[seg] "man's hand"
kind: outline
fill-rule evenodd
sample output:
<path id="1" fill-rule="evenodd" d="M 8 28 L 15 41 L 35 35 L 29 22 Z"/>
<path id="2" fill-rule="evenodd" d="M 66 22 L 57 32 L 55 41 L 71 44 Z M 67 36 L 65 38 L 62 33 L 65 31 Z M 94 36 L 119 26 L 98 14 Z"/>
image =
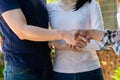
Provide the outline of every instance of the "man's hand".
<path id="1" fill-rule="evenodd" d="M 75 45 L 76 41 L 75 40 L 75 35 L 76 31 L 75 30 L 71 30 L 67 31 L 65 30 L 61 32 L 63 34 L 64 40 L 65 40 L 67 44 Z"/>
<path id="2" fill-rule="evenodd" d="M 72 32 L 71 30 L 71 35 L 68 36 L 71 36 L 72 34 L 73 40 L 72 42 L 75 44 L 69 44 L 68 42 L 67 46 L 72 49 L 75 50 L 81 50 L 85 47 L 86 47 L 88 42 L 90 41 L 90 37 L 88 36 L 87 35 L 83 30 L 73 30 Z M 70 40 L 70 39 L 69 38 L 69 40 Z"/>

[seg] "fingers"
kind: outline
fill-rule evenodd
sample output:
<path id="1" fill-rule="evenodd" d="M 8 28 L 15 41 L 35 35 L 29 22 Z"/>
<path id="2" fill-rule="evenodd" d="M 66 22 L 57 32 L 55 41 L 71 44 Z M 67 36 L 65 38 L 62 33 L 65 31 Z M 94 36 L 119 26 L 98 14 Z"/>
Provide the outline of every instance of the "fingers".
<path id="1" fill-rule="evenodd" d="M 78 42 L 76 42 L 76 46 L 81 47 L 79 48 L 83 48 L 87 46 L 87 42 L 86 42 L 82 40 Z"/>
<path id="2" fill-rule="evenodd" d="M 87 36 L 88 33 L 84 30 L 80 30 L 80 29 L 76 31 L 74 37 L 75 35 L 75 39 L 78 39 L 76 38 L 80 35 L 84 37 Z"/>
<path id="3" fill-rule="evenodd" d="M 88 35 L 88 34 L 85 30 L 81 30 L 79 33 L 79 35 L 84 36 L 84 37 Z"/>
<path id="4" fill-rule="evenodd" d="M 71 50 L 76 51 L 82 51 L 83 48 L 82 47 L 77 45 L 75 46 L 76 45 L 67 44 L 67 45 Z"/>
<path id="5" fill-rule="evenodd" d="M 87 46 L 87 43 L 90 42 L 90 37 L 88 36 L 87 35 L 85 31 L 83 30 L 79 30 L 75 31 L 77 30 L 74 30 L 70 31 L 66 31 L 64 38 L 65 36 L 65 40 L 68 45 L 67 46 L 72 49 L 75 50 L 73 49 L 78 50 Z"/>
<path id="6" fill-rule="evenodd" d="M 84 37 L 84 36 L 79 35 L 76 39 L 76 42 L 83 41 L 87 43 L 91 41 L 90 40 L 89 36 Z"/>
<path id="7" fill-rule="evenodd" d="M 73 50 L 77 51 L 75 50 L 81 50 L 86 47 L 88 42 L 90 42 L 90 37 L 86 35 L 86 33 L 85 32 L 81 30 L 76 30 L 78 31 L 74 31 L 74 36 L 75 44 L 74 45 L 72 44 L 67 44 L 67 46 Z"/>
<path id="8" fill-rule="evenodd" d="M 91 38 L 88 36 L 88 32 L 84 30 L 80 30 L 76 31 L 75 35 L 75 39 L 77 42 L 82 40 L 82 41 L 86 42 L 86 43 L 90 41 Z"/>

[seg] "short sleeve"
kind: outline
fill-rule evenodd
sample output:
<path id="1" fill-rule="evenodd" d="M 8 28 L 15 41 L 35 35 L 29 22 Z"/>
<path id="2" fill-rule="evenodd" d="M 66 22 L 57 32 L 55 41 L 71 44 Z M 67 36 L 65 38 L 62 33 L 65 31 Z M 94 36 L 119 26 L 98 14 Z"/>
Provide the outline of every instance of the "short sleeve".
<path id="1" fill-rule="evenodd" d="M 19 8 L 19 5 L 18 0 L 0 0 L 0 14 L 1 14 L 6 11 L 14 9 Z"/>
<path id="2" fill-rule="evenodd" d="M 117 18 L 118 28 L 120 31 L 120 5 L 119 5 L 117 14 Z"/>
<path id="3" fill-rule="evenodd" d="M 104 31 L 104 23 L 103 23 L 103 18 L 102 17 L 101 9 L 99 3 L 96 0 L 92 0 L 89 6 L 89 11 L 90 11 L 90 21 L 91 21 L 91 27 L 92 27 L 92 29 L 97 29 L 98 30 Z M 93 48 L 97 50 L 97 49 L 100 49 L 102 45 L 100 42 L 93 40 L 90 42 L 93 43 L 92 45 L 95 43 L 96 46 L 95 46 L 96 48 Z M 92 42 L 92 41 L 94 41 L 94 42 Z M 98 48 L 97 47 L 98 47 Z"/>
<path id="4" fill-rule="evenodd" d="M 103 20 L 101 10 L 99 3 L 95 0 L 92 0 L 92 1 L 89 6 L 91 18 L 91 24 L 94 29 L 103 30 L 104 30 L 104 26 L 103 28 L 104 24 L 103 26 Z"/>

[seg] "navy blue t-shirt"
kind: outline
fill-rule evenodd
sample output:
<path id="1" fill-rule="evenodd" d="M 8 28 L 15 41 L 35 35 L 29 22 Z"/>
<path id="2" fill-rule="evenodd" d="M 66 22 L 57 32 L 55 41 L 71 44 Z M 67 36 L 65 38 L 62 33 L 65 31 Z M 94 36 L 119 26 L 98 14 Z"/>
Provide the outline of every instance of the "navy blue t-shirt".
<path id="1" fill-rule="evenodd" d="M 0 30 L 5 38 L 5 42 L 3 47 L 3 51 L 5 55 L 5 60 L 9 61 L 7 62 L 9 63 L 16 66 L 28 66 L 32 68 L 44 68 L 51 69 L 52 66 L 49 51 L 50 53 L 50 48 L 49 50 L 47 42 L 37 42 L 26 40 L 20 40 L 12 30 L 11 30 L 2 17 L 1 14 L 7 11 L 15 9 L 19 9 L 20 8 L 22 10 L 27 21 L 27 24 L 32 25 L 39 26 L 44 28 L 48 28 L 48 13 L 46 7 L 45 0 L 0 0 Z"/>

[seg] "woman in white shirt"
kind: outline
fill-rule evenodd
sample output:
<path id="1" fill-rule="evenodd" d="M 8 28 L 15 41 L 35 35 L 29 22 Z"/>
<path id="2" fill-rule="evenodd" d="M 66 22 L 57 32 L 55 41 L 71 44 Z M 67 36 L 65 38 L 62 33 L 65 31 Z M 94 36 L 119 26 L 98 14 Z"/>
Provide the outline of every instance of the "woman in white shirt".
<path id="1" fill-rule="evenodd" d="M 55 56 L 54 60 L 53 69 L 55 73 L 55 80 L 103 80 L 102 70 L 101 69 L 98 57 L 97 56 L 95 50 L 99 49 L 99 46 L 97 41 L 91 40 L 87 47 L 84 48 L 79 51 L 75 51 L 67 47 L 64 41 L 56 41 L 50 42 L 49 46 L 55 46 L 56 51 L 55 52 Z M 66 30 L 83 29 L 83 30 L 88 29 L 92 29 L 103 30 L 103 22 L 101 12 L 99 5 L 96 1 L 97 0 L 60 0 L 56 3 L 50 4 L 49 3 L 48 8 L 49 15 L 51 27 L 53 29 Z M 83 42 L 82 40 L 81 42 Z"/>

